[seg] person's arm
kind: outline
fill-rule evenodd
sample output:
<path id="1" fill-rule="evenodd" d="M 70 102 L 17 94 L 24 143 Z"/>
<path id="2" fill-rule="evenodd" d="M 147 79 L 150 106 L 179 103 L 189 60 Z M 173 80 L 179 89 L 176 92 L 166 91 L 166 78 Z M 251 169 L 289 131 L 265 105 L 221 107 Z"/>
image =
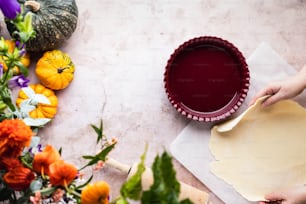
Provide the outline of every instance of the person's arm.
<path id="1" fill-rule="evenodd" d="M 274 192 L 271 193 L 266 195 L 265 198 L 265 199 L 269 200 L 265 202 L 263 201 L 259 202 L 259 204 L 265 204 L 269 203 L 278 204 L 305 204 L 306 202 L 306 186 L 302 186 L 294 188 L 291 189 Z"/>
<path id="2" fill-rule="evenodd" d="M 291 76 L 284 80 L 278 81 L 273 82 L 263 89 L 258 92 L 253 98 L 250 103 L 250 105 L 254 104 L 257 99 L 263 96 L 268 95 L 272 95 L 264 101 L 262 105 L 264 106 L 268 106 L 279 101 L 283 99 L 287 99 L 292 98 L 300 94 L 306 87 L 306 63 L 299 72 L 295 75 Z"/>

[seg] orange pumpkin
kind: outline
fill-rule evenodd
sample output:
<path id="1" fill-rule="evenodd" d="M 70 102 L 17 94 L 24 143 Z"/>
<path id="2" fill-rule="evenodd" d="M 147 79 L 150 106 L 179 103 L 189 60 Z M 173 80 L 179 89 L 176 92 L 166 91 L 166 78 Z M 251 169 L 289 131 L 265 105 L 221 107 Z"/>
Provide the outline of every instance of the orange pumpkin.
<path id="1" fill-rule="evenodd" d="M 32 105 L 34 105 L 35 109 L 30 112 L 29 111 L 29 116 L 33 118 L 53 118 L 55 115 L 57 111 L 58 101 L 57 97 L 54 92 L 54 91 L 45 87 L 40 84 L 33 84 L 29 86 L 35 93 L 35 94 L 39 94 L 43 95 L 49 100 L 50 104 L 38 103 L 34 101 Z M 21 89 L 21 90 L 18 95 L 18 97 L 16 101 L 17 106 L 20 107 L 21 103 L 25 100 L 29 100 L 29 96 Z"/>
<path id="2" fill-rule="evenodd" d="M 30 55 L 27 53 L 21 57 L 20 62 L 26 67 L 28 67 L 30 64 Z M 8 47 L 8 52 L 12 54 L 15 48 L 15 41 L 11 40 L 5 40 L 5 43 Z M 0 64 L 2 64 L 4 72 L 5 71 L 9 70 L 5 62 L 6 57 L 4 56 L 0 56 Z M 19 68 L 16 66 L 12 68 L 12 71 L 13 75 L 18 75 L 20 72 Z"/>
<path id="3" fill-rule="evenodd" d="M 49 51 L 44 53 L 44 54 L 38 61 L 36 67 L 36 74 L 42 85 L 54 90 L 60 90 L 65 88 L 70 84 L 74 77 L 75 66 L 74 65 L 70 57 L 65 53 L 59 50 L 52 50 L 54 51 Z"/>
<path id="4" fill-rule="evenodd" d="M 91 184 L 86 185 L 81 194 L 81 203 L 84 204 L 108 204 L 109 200 L 109 196 L 110 188 L 108 184 L 104 181 L 98 181 L 98 182 Z"/>

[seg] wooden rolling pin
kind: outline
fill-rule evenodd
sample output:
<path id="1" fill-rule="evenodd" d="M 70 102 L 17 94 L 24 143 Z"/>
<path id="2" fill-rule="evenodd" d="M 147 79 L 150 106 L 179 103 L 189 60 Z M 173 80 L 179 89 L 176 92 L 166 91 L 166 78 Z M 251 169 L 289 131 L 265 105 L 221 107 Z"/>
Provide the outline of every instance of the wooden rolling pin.
<path id="1" fill-rule="evenodd" d="M 182 200 L 188 198 L 195 204 L 212 204 L 209 200 L 209 195 L 207 192 L 203 191 L 184 183 L 180 181 L 179 180 L 180 186 L 180 191 L 179 200 Z M 138 164 L 134 164 L 131 166 L 124 164 L 121 163 L 111 158 L 107 158 L 105 162 L 106 165 L 112 167 L 121 171 L 127 174 L 129 176 L 126 178 L 129 178 L 136 173 Z M 148 190 L 153 183 L 153 173 L 151 169 L 147 167 L 145 171 L 142 175 L 142 184 L 143 190 Z"/>

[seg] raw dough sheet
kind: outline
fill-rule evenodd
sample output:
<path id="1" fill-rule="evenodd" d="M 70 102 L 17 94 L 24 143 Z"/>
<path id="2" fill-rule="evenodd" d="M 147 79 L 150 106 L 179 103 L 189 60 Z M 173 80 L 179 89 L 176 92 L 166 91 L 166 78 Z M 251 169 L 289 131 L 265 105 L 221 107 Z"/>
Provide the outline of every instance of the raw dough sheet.
<path id="1" fill-rule="evenodd" d="M 209 144 L 209 148 L 217 161 L 211 162 L 210 167 L 213 173 L 230 184 L 242 195 L 247 199 L 251 201 L 257 201 L 264 200 L 264 195 L 270 192 L 283 189 L 306 184 L 306 110 L 297 103 L 291 100 L 284 100 L 263 109 L 259 100 L 255 106 L 248 109 L 246 113 L 239 123 L 230 130 L 225 132 L 219 132 L 218 127 L 228 125 L 232 120 L 213 127 Z"/>

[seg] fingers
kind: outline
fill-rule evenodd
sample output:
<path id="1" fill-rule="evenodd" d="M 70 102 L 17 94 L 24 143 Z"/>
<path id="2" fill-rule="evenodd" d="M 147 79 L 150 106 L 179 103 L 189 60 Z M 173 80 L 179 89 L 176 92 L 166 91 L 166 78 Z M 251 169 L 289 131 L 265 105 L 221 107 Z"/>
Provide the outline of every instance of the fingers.
<path id="1" fill-rule="evenodd" d="M 263 198 L 267 201 L 259 201 L 258 204 L 285 204 L 284 196 L 282 192 L 273 192 L 268 194 Z"/>
<path id="2" fill-rule="evenodd" d="M 251 100 L 249 104 L 249 106 L 253 105 L 253 103 L 254 105 L 257 100 L 258 99 L 261 97 L 265 96 L 266 95 L 267 95 L 265 90 L 262 90 L 256 94 Z"/>
<path id="3" fill-rule="evenodd" d="M 251 101 L 250 100 L 249 106 L 253 105 L 256 101 L 258 99 L 261 97 L 268 95 L 271 95 L 271 97 L 267 98 L 262 104 L 263 106 L 267 106 L 271 105 L 281 99 L 281 95 L 278 94 L 278 91 L 279 93 L 281 86 L 271 85 L 267 87 L 266 88 L 261 90 L 255 95 Z"/>
<path id="4" fill-rule="evenodd" d="M 283 201 L 261 201 L 257 204 L 287 204 Z"/>
<path id="5" fill-rule="evenodd" d="M 272 201 L 276 203 L 281 203 L 282 200 L 284 200 L 284 193 L 282 192 L 273 192 L 271 193 L 266 195 L 265 198 L 266 199 L 270 201 Z"/>
<path id="6" fill-rule="evenodd" d="M 264 101 L 263 100 L 262 106 L 265 107 L 269 106 L 277 102 L 278 100 L 279 102 L 282 98 L 282 96 L 278 94 L 274 95 L 273 95 L 268 98 Z"/>

